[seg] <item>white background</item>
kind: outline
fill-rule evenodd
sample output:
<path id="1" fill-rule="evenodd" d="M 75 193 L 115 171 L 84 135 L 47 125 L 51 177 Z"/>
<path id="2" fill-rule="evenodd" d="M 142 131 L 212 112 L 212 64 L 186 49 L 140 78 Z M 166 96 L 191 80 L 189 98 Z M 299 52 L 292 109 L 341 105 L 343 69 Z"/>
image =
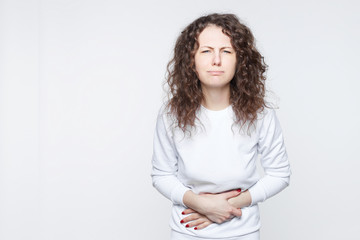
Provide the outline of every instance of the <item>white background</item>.
<path id="1" fill-rule="evenodd" d="M 237 14 L 252 30 L 257 40 L 257 45 L 269 66 L 267 87 L 275 93 L 268 96 L 280 107 L 277 112 L 283 128 L 293 173 L 290 188 L 261 204 L 262 226 L 262 239 L 292 240 L 315 239 L 358 239 L 360 232 L 358 226 L 360 196 L 358 192 L 360 160 L 358 152 L 360 145 L 359 71 L 360 41 L 359 27 L 360 19 L 358 1 L 265 1 L 233 1 L 187 0 L 183 1 L 47 0 L 1 0 L 0 5 L 0 239 L 9 240 L 108 239 L 168 239 L 169 231 L 170 202 L 153 189 L 150 176 L 153 134 L 157 112 L 165 95 L 162 88 L 167 63 L 170 59 L 176 38 L 184 27 L 203 14 L 215 12 L 231 12 Z"/>

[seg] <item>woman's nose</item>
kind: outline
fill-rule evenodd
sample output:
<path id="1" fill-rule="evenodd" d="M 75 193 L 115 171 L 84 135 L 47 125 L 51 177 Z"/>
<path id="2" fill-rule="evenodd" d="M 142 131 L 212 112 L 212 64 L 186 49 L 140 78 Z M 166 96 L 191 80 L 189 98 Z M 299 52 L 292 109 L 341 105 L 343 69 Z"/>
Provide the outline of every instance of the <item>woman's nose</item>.
<path id="1" fill-rule="evenodd" d="M 221 60 L 220 53 L 214 53 L 213 60 L 213 65 L 220 66 L 221 64 Z"/>

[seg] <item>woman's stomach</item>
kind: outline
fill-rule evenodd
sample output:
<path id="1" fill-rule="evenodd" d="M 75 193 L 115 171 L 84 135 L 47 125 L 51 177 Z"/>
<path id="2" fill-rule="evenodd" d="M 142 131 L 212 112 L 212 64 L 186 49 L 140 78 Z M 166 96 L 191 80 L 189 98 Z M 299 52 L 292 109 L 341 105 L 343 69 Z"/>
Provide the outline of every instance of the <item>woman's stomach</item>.
<path id="1" fill-rule="evenodd" d="M 182 215 L 182 212 L 186 209 L 180 205 L 173 205 L 172 209 L 172 213 L 170 221 L 170 227 L 175 231 L 193 236 L 203 237 L 206 238 L 221 239 L 244 235 L 255 231 L 260 228 L 260 217 L 258 205 L 242 208 L 242 217 L 234 217 L 230 220 L 220 224 L 214 223 L 203 229 L 199 230 L 194 230 L 194 228 L 186 228 L 185 225 L 187 224 L 181 224 L 180 221 L 187 215 Z"/>

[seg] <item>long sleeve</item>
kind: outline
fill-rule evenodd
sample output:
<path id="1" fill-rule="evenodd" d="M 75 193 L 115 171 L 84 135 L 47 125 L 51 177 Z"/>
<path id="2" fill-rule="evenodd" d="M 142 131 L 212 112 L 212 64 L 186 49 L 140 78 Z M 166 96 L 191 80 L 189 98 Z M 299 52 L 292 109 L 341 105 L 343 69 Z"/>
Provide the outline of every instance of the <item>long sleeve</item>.
<path id="1" fill-rule="evenodd" d="M 264 169 L 265 175 L 255 184 L 249 189 L 252 199 L 251 206 L 264 201 L 278 193 L 288 186 L 289 184 L 291 172 L 285 147 L 281 128 L 279 122 L 273 109 L 267 109 L 268 112 L 265 114 L 259 132 L 258 150 L 261 155 L 261 164 Z"/>
<path id="2" fill-rule="evenodd" d="M 162 107 L 157 118 L 156 128 L 154 135 L 153 148 L 152 169 L 152 173 L 151 173 L 153 185 L 157 190 L 167 198 L 171 200 L 175 204 L 179 204 L 185 206 L 183 202 L 183 196 L 187 190 L 191 190 L 181 183 L 177 177 L 178 165 L 176 152 L 172 138 L 169 135 L 169 133 L 165 123 L 165 117 L 162 113 Z"/>

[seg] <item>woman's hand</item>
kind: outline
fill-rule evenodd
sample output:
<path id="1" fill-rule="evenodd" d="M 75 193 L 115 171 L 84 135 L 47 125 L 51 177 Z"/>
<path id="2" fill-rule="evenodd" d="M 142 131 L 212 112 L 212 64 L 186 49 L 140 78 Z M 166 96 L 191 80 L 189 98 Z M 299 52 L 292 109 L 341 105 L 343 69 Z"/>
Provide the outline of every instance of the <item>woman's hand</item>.
<path id="1" fill-rule="evenodd" d="M 214 222 L 212 221 L 204 215 L 199 213 L 192 209 L 188 208 L 189 209 L 184 210 L 182 214 L 185 215 L 191 214 L 181 220 L 181 223 L 186 224 L 185 227 L 194 227 L 195 230 L 199 230 L 205 228 Z M 252 201 L 251 196 L 248 190 L 242 192 L 238 190 L 237 191 L 242 193 L 235 193 L 236 196 L 227 199 L 228 203 L 232 206 L 239 209 L 240 211 L 240 208 L 246 207 L 250 205 Z M 202 195 L 221 195 L 230 196 L 225 193 L 230 193 L 234 191 L 230 191 L 228 192 L 217 194 L 199 194 Z M 234 215 L 232 215 L 228 220 L 234 217 Z"/>
<path id="2" fill-rule="evenodd" d="M 210 193 L 202 194 L 196 194 L 191 191 L 187 191 L 184 195 L 183 201 L 185 205 L 199 213 L 207 218 L 211 221 L 219 224 L 228 220 L 236 216 L 241 216 L 241 209 L 231 206 L 228 200 L 237 196 L 241 194 L 241 190 L 235 190 L 217 194 L 208 194 Z"/>
<path id="3" fill-rule="evenodd" d="M 199 213 L 198 213 L 191 209 L 185 209 L 182 214 L 185 215 L 190 214 L 190 215 L 182 219 L 180 223 L 186 224 L 185 227 L 189 228 L 194 227 L 195 230 L 199 230 L 205 228 L 211 224 L 214 223 L 205 216 Z"/>

